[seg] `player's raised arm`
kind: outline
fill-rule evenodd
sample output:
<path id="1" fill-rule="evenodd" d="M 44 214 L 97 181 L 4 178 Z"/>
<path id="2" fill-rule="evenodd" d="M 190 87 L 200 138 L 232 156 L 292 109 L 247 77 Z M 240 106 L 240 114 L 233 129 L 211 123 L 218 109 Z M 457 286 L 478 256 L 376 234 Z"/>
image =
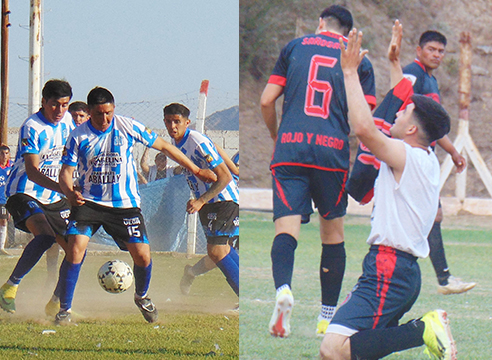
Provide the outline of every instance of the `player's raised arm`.
<path id="1" fill-rule="evenodd" d="M 201 180 L 205 182 L 213 182 L 217 180 L 217 177 L 215 173 L 208 169 L 201 169 L 196 165 L 177 148 L 163 139 L 158 137 L 152 146 L 155 149 L 162 152 L 182 166 L 186 168 L 190 171 Z"/>
<path id="2" fill-rule="evenodd" d="M 403 78 L 403 73 L 400 62 L 400 57 L 402 34 L 402 25 L 397 18 L 392 28 L 392 38 L 389 45 L 388 52 L 388 58 L 390 62 L 390 76 L 391 88 L 394 88 Z"/>
<path id="3" fill-rule="evenodd" d="M 379 159 L 398 171 L 403 171 L 405 163 L 405 149 L 404 144 L 400 141 L 388 138 L 381 132 L 375 126 L 371 112 L 366 102 L 362 88 L 360 84 L 357 69 L 361 61 L 368 51 L 365 50 L 361 52 L 362 32 L 357 33 L 356 28 L 349 32 L 348 41 L 346 49 L 341 38 L 340 40 L 341 52 L 341 64 L 343 72 L 347 97 L 348 110 L 349 119 L 356 135 L 363 144 Z"/>
<path id="4" fill-rule="evenodd" d="M 219 146 L 215 143 L 214 144 L 219 154 L 224 161 L 226 165 L 230 172 L 234 175 L 239 176 L 239 171 L 238 167 L 234 163 L 226 152 Z"/>
<path id="5" fill-rule="evenodd" d="M 283 91 L 283 87 L 279 85 L 270 83 L 266 85 L 266 86 L 262 94 L 260 102 L 261 104 L 261 110 L 263 119 L 270 133 L 270 135 L 274 142 L 275 142 L 277 138 L 278 128 L 278 124 L 276 111 L 275 104 L 277 99 L 282 95 Z"/>

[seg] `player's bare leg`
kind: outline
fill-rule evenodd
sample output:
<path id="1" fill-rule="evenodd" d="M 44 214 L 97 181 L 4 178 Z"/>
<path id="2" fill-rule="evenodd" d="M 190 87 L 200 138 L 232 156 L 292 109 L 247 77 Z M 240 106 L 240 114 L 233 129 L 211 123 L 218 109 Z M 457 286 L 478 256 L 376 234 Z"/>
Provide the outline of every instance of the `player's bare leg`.
<path id="1" fill-rule="evenodd" d="M 322 305 L 320 314 L 318 318 L 316 334 L 323 337 L 327 328 L 335 312 L 341 289 L 345 268 L 346 258 L 344 244 L 344 238 L 343 217 L 327 220 L 320 216 L 320 235 L 322 243 L 322 252 L 320 266 L 320 276 Z"/>
<path id="2" fill-rule="evenodd" d="M 292 294 L 291 287 L 292 277 L 294 265 L 294 257 L 301 226 L 301 215 L 290 215 L 279 218 L 275 220 L 275 237 L 271 251 L 273 277 L 276 290 L 276 301 L 274 310 L 269 325 L 269 331 L 272 336 L 281 337 L 288 337 L 291 331 L 290 324 L 290 319 L 294 303 L 294 298 Z"/>

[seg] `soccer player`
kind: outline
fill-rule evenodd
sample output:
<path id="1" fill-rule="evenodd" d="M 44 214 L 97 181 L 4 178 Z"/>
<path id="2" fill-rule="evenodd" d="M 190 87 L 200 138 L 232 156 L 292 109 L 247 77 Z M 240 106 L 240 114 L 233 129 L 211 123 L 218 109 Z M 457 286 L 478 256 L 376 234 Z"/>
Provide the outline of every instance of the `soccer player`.
<path id="1" fill-rule="evenodd" d="M 197 212 L 207 239 L 207 253 L 209 257 L 223 273 L 234 292 L 239 296 L 239 258 L 234 248 L 229 245 L 228 241 L 239 235 L 239 218 L 238 189 L 235 181 L 212 141 L 205 135 L 188 128 L 190 110 L 182 104 L 174 103 L 164 106 L 164 123 L 173 142 L 192 162 L 202 169 L 210 169 L 217 175 L 217 181 L 210 185 L 205 183 L 188 171 L 184 173 L 195 198 L 189 200 L 187 204 L 187 212 L 191 214 Z"/>
<path id="2" fill-rule="evenodd" d="M 80 125 L 89 119 L 89 116 L 88 107 L 86 103 L 81 101 L 75 101 L 70 104 L 68 109 L 73 119 L 76 126 Z"/>
<path id="3" fill-rule="evenodd" d="M 414 305 L 420 291 L 421 276 L 417 258 L 427 257 L 430 248 L 426 239 L 436 213 L 439 199 L 439 162 L 430 147 L 431 143 L 448 133 L 450 128 L 449 116 L 440 104 L 425 96 L 414 94 L 409 80 L 404 79 L 399 60 L 402 28 L 397 19 L 393 28 L 393 35 L 388 54 L 391 65 L 391 84 L 401 92 L 406 92 L 413 102 L 397 114 L 397 119 L 390 131 L 393 138 L 386 137 L 375 125 L 369 108 L 365 103 L 356 68 L 367 51 L 360 52 L 362 34 L 355 29 L 350 32 L 347 48 L 342 50 L 341 60 L 346 89 L 350 121 L 356 135 L 382 163 L 376 182 L 375 197 L 371 232 L 367 241 L 371 247 L 363 262 L 363 273 L 351 293 L 337 311 L 328 327 L 320 349 L 322 360 L 380 359 L 394 352 L 426 344 L 428 353 L 438 359 L 456 359 L 456 347 L 453 341 L 446 312 L 442 310 L 429 311 L 423 317 L 398 326 L 399 319 Z"/>
<path id="4" fill-rule="evenodd" d="M 0 255 L 11 255 L 5 250 L 5 246 L 7 238 L 7 229 L 8 213 L 5 204 L 6 204 L 5 189 L 6 182 L 11 169 L 10 154 L 10 148 L 6 145 L 1 145 L 0 148 L 0 211 L 1 209 L 0 218 Z"/>
<path id="5" fill-rule="evenodd" d="M 403 68 L 404 76 L 412 82 L 414 93 L 428 96 L 441 104 L 441 99 L 437 81 L 433 73 L 440 65 L 445 54 L 445 49 L 447 42 L 446 37 L 442 34 L 436 31 L 426 31 L 421 36 L 416 50 L 417 56 L 414 62 Z M 465 292 L 475 287 L 476 282 L 465 282 L 451 275 L 447 262 L 444 249 L 441 231 L 441 224 L 443 217 L 443 210 L 439 202 L 438 212 L 428 238 L 430 249 L 430 259 L 435 270 L 438 282 L 438 292 L 442 294 L 457 294 Z M 466 160 L 455 148 L 447 135 L 437 141 L 437 144 L 450 154 L 458 172 L 462 172 L 466 166 Z"/>
<path id="6" fill-rule="evenodd" d="M 25 120 L 20 129 L 16 157 L 6 184 L 7 208 L 14 220 L 15 227 L 23 231 L 32 233 L 34 237 L 26 246 L 11 275 L 8 280 L 0 289 L 0 307 L 11 314 L 15 312 L 15 299 L 19 283 L 26 274 L 32 269 L 42 256 L 56 241 L 64 248 L 66 244 L 63 238 L 65 234 L 70 210 L 69 202 L 61 196 L 62 192 L 58 182 L 62 153 L 67 138 L 74 125 L 71 115 L 67 112 L 72 93 L 72 89 L 69 83 L 63 80 L 50 80 L 44 86 L 42 92 L 42 109 Z"/>
<path id="7" fill-rule="evenodd" d="M 67 232 L 68 244 L 65 257 L 60 268 L 60 310 L 55 318 L 55 323 L 69 323 L 71 319 L 71 306 L 75 287 L 90 237 L 102 226 L 122 250 L 128 250 L 134 261 L 135 291 L 135 303 L 148 322 L 156 322 L 158 314 L 156 308 L 147 294 L 150 282 L 152 265 L 149 242 L 140 208 L 140 196 L 138 190 L 136 168 L 133 156 L 134 143 L 138 142 L 162 152 L 189 170 L 204 181 L 214 181 L 215 174 L 201 170 L 177 149 L 140 123 L 132 119 L 114 114 L 115 103 L 113 95 L 106 88 L 96 87 L 89 92 L 87 99 L 90 116 L 89 120 L 78 127 L 71 133 L 64 151 L 60 176 L 60 186 L 72 205 L 72 212 Z M 78 188 L 73 187 L 73 173 L 76 167 L 79 173 Z"/>
<path id="8" fill-rule="evenodd" d="M 185 266 L 183 275 L 180 281 L 180 288 L 183 295 L 188 295 L 193 282 L 196 277 L 204 274 L 217 267 L 214 261 L 207 255 L 206 255 L 193 266 L 187 265 Z M 214 143 L 215 148 L 231 173 L 237 185 L 239 180 L 239 151 L 232 157 L 236 160 L 231 159 L 225 151 L 221 147 Z M 239 250 L 239 236 L 236 236 L 229 238 L 228 243 L 237 253 Z"/>
<path id="9" fill-rule="evenodd" d="M 340 47 L 338 40 L 348 34 L 353 25 L 352 14 L 343 6 L 333 5 L 321 12 L 316 33 L 293 40 L 283 48 L 261 98 L 261 109 L 264 121 L 276 146 L 271 164 L 273 183 L 273 201 L 275 236 L 271 251 L 273 277 L 277 294 L 275 307 L 269 326 L 269 331 L 273 336 L 286 337 L 290 332 L 290 317 L 294 303 L 291 287 L 295 252 L 302 223 L 307 223 L 313 211 L 311 204 L 313 200 L 319 212 L 322 249 L 320 272 L 322 306 L 317 325 L 316 333 L 322 336 L 336 308 L 344 274 L 346 257 L 344 248 L 343 217 L 346 213 L 347 197 L 344 189 L 349 167 L 349 154 L 347 109 L 343 79 L 339 63 Z M 373 68 L 368 59 L 364 58 L 358 71 L 366 99 L 371 106 L 375 106 L 375 88 Z M 275 102 L 283 93 L 284 97 L 281 122 L 278 126 Z"/>

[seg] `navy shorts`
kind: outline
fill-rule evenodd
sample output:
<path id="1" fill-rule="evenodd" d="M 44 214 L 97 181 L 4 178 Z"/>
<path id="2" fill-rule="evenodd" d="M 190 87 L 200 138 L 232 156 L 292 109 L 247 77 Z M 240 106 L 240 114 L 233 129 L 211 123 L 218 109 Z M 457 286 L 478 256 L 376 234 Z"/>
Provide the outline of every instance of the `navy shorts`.
<path id="1" fill-rule="evenodd" d="M 115 208 L 103 206 L 86 200 L 85 205 L 73 207 L 69 225 L 68 226 L 67 235 L 85 235 L 90 237 L 102 226 L 107 233 L 111 236 L 121 250 L 127 250 L 126 243 L 142 243 L 149 244 L 149 242 L 143 217 L 139 208 Z"/>
<path id="2" fill-rule="evenodd" d="M 210 204 L 206 204 L 200 209 L 199 214 L 200 219 L 208 244 L 223 245 L 227 244 L 230 240 L 234 241 L 234 238 L 238 238 L 239 234 L 239 205 L 232 201 L 224 201 Z"/>
<path id="3" fill-rule="evenodd" d="M 326 332 L 350 336 L 359 331 L 364 330 L 397 326 L 399 321 L 405 313 L 409 311 L 417 299 L 420 291 L 421 283 L 421 275 L 419 266 L 417 262 L 417 258 L 407 253 L 389 247 L 373 245 L 363 261 L 363 273 L 358 282 L 336 312 Z"/>
<path id="4" fill-rule="evenodd" d="M 345 184 L 347 179 L 348 171 L 342 169 L 330 171 L 311 167 L 299 166 L 280 166 L 272 168 L 273 188 L 273 198 L 274 220 L 285 216 L 294 215 L 302 215 L 302 223 L 309 223 L 309 217 L 313 213 L 312 202 L 313 201 L 320 214 L 324 219 L 328 220 L 344 216 L 346 212 L 347 202 L 347 195 L 345 191 Z"/>
<path id="5" fill-rule="evenodd" d="M 63 198 L 56 203 L 44 205 L 32 197 L 22 193 L 16 193 L 8 198 L 6 206 L 7 209 L 12 216 L 14 221 L 15 227 L 23 231 L 30 233 L 29 229 L 26 226 L 26 220 L 30 217 L 38 213 L 43 213 L 56 235 L 64 236 L 66 232 L 70 210 L 70 206 L 67 200 Z"/>

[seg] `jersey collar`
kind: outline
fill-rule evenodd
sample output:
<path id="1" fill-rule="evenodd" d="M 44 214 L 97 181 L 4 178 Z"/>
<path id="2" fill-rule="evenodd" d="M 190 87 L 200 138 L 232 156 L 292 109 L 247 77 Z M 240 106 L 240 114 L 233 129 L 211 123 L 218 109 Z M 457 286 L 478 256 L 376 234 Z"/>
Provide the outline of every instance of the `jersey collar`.
<path id="1" fill-rule="evenodd" d="M 47 120 L 47 118 L 42 114 L 41 110 L 36 113 L 41 121 L 45 123 L 47 125 L 49 125 L 53 127 L 57 127 L 63 120 L 63 118 L 56 124 L 53 123 Z"/>
<path id="2" fill-rule="evenodd" d="M 87 122 L 86 120 L 88 126 L 91 131 L 98 135 L 102 135 L 103 134 L 108 133 L 113 130 L 114 124 L 114 115 L 113 118 L 109 127 L 104 131 L 99 130 L 93 127 L 90 121 L 90 118 Z"/>
<path id="3" fill-rule="evenodd" d="M 348 39 L 342 35 L 325 30 L 319 33 L 321 35 L 325 35 L 330 37 L 337 38 L 337 39 L 341 38 L 345 41 L 348 41 Z"/>
<path id="4" fill-rule="evenodd" d="M 0 168 L 5 169 L 9 167 L 11 167 L 11 161 L 9 160 L 5 166 L 0 165 Z"/>
<path id="5" fill-rule="evenodd" d="M 183 137 L 180 142 L 176 144 L 177 147 L 181 147 L 186 141 L 190 133 L 190 129 L 188 128 L 187 128 Z"/>
<path id="6" fill-rule="evenodd" d="M 426 70 L 425 66 L 416 58 L 414 61 L 423 69 L 426 74 L 428 74 L 428 72 Z"/>

